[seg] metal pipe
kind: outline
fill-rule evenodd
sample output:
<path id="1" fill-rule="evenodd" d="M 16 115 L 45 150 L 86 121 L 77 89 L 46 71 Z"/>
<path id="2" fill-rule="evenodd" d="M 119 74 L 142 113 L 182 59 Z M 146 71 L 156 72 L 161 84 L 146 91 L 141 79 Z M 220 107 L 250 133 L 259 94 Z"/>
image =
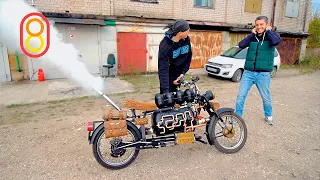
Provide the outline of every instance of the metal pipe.
<path id="1" fill-rule="evenodd" d="M 308 9 L 309 3 L 308 5 L 309 1 L 310 0 L 306 0 L 305 8 L 304 12 L 305 10 L 304 14 L 303 23 L 303 32 L 305 32 L 306 28 L 307 15 Z"/>
<path id="2" fill-rule="evenodd" d="M 116 109 L 119 111 L 121 110 L 111 99 L 102 92 L 99 90 L 94 88 L 92 88 L 96 91 L 108 102 Z"/>
<path id="3" fill-rule="evenodd" d="M 276 10 L 276 1 L 278 0 L 274 0 L 273 3 L 272 15 L 271 24 L 272 28 L 274 25 L 274 21 Z"/>

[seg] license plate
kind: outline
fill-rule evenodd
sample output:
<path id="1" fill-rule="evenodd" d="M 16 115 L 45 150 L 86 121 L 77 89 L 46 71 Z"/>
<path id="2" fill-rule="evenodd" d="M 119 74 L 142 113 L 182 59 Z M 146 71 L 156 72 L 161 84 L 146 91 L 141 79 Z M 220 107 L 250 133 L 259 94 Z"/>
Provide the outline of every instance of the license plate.
<path id="1" fill-rule="evenodd" d="M 193 143 L 195 140 L 194 136 L 194 132 L 189 132 L 187 133 L 178 133 L 177 136 L 177 144 L 182 144 Z"/>
<path id="2" fill-rule="evenodd" d="M 207 66 L 207 70 L 210 71 L 214 72 L 218 72 L 218 70 L 214 68 L 208 67 Z"/>

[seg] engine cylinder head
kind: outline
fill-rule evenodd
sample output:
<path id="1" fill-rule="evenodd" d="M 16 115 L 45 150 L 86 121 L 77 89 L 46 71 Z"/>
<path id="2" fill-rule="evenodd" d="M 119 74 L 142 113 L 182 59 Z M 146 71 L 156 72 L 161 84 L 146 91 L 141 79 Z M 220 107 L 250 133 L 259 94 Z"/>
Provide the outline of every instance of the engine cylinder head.
<path id="1" fill-rule="evenodd" d="M 190 89 L 186 89 L 184 92 L 184 97 L 186 102 L 193 102 L 195 97 L 194 98 L 194 94 Z"/>
<path id="2" fill-rule="evenodd" d="M 176 103 L 180 105 L 184 103 L 185 101 L 184 96 L 184 92 L 180 90 L 178 90 L 175 95 L 176 101 Z"/>

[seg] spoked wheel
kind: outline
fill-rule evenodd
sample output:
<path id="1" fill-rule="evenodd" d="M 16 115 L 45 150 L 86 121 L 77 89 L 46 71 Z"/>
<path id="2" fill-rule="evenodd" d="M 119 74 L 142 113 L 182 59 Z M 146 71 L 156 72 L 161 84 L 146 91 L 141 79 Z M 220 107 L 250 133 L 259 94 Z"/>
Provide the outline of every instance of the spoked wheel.
<path id="1" fill-rule="evenodd" d="M 247 137 L 247 129 L 243 119 L 233 112 L 225 112 L 220 114 L 221 120 L 217 118 L 214 119 L 209 125 L 209 134 L 211 135 L 214 142 L 214 146 L 220 151 L 228 154 L 237 152 L 242 149 L 242 148 L 245 144 Z"/>
<path id="2" fill-rule="evenodd" d="M 117 149 L 117 147 L 120 147 L 126 144 L 135 142 L 139 140 L 138 132 L 135 131 L 132 127 L 128 126 L 127 125 L 128 130 L 128 134 L 125 136 L 118 137 L 114 138 L 110 138 L 106 139 L 103 127 L 98 133 L 93 143 L 93 151 L 95 159 L 103 166 L 110 169 L 118 169 L 123 168 L 127 166 L 132 163 L 137 156 L 139 152 L 139 149 L 135 147 L 129 148 Z"/>

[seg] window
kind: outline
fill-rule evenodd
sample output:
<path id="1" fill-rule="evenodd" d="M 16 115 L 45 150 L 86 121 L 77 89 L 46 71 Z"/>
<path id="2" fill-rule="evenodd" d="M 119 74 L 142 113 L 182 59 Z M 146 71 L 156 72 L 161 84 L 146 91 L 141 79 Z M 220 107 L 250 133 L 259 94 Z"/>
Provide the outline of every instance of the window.
<path id="1" fill-rule="evenodd" d="M 244 48 L 246 49 L 243 49 L 238 53 L 234 56 L 234 58 L 239 59 L 246 59 L 248 48 Z"/>
<path id="2" fill-rule="evenodd" d="M 276 49 L 274 52 L 274 57 L 277 57 L 278 55 L 278 53 Z"/>
<path id="3" fill-rule="evenodd" d="M 246 12 L 255 13 L 261 14 L 262 4 L 262 0 L 245 0 L 245 7 L 244 11 Z"/>
<path id="4" fill-rule="evenodd" d="M 228 57 L 234 57 L 240 50 L 241 52 L 241 48 L 235 47 L 233 47 L 229 49 L 222 54 L 221 55 L 221 56 Z"/>
<path id="5" fill-rule="evenodd" d="M 213 1 L 212 3 L 212 1 L 214 0 L 194 0 L 194 6 L 197 7 L 205 7 L 212 8 Z"/>
<path id="6" fill-rule="evenodd" d="M 286 7 L 285 16 L 288 17 L 297 18 L 299 13 L 299 3 L 297 2 L 286 1 Z"/>
<path id="7" fill-rule="evenodd" d="M 233 58 L 240 59 L 246 59 L 246 55 L 247 55 L 248 48 L 240 49 L 242 48 L 237 47 L 233 47 L 229 49 L 222 54 L 221 55 L 221 56 Z"/>
<path id="8" fill-rule="evenodd" d="M 158 0 L 132 0 L 130 1 L 139 2 L 150 3 L 154 3 L 158 4 L 159 3 Z"/>

